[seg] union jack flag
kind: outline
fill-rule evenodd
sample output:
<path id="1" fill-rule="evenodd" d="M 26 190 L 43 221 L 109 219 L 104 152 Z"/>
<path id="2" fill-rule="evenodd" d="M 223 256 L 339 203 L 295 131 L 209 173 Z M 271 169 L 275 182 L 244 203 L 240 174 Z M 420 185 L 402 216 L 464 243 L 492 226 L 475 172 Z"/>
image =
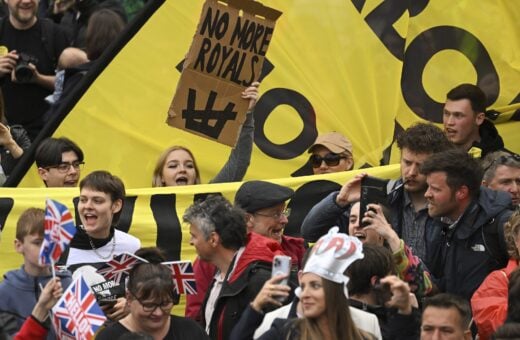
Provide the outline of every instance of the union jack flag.
<path id="1" fill-rule="evenodd" d="M 97 303 L 94 295 L 89 288 L 82 276 L 78 276 L 64 293 L 60 299 L 52 309 L 52 320 L 58 339 L 69 339 L 88 340 L 93 339 L 95 333 L 100 326 L 106 321 L 106 317 Z"/>
<path id="2" fill-rule="evenodd" d="M 113 259 L 107 262 L 100 267 L 96 272 L 101 275 L 108 281 L 113 280 L 117 284 L 124 283 L 125 278 L 128 277 L 130 271 L 136 264 L 149 262 L 131 253 L 126 252 L 119 255 L 113 257 Z"/>
<path id="3" fill-rule="evenodd" d="M 163 262 L 162 264 L 167 266 L 171 270 L 172 274 L 172 278 L 174 282 L 175 286 L 175 292 L 178 294 L 197 294 L 195 278 L 192 265 L 190 261 L 174 261 L 172 262 Z"/>
<path id="4" fill-rule="evenodd" d="M 55 263 L 69 244 L 71 240 L 76 232 L 76 230 L 71 213 L 66 206 L 56 201 L 47 198 L 46 205 L 44 227 L 44 239 L 40 250 L 39 259 L 39 263 L 43 265 Z"/>

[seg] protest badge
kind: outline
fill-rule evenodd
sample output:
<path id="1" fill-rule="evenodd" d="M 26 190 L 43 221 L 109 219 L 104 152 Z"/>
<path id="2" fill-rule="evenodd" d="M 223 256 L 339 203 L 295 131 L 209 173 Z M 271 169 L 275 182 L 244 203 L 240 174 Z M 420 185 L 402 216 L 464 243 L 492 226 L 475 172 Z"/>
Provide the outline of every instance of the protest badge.
<path id="1" fill-rule="evenodd" d="M 182 73 L 176 91 L 169 109 L 167 121 L 169 125 L 230 146 L 235 145 L 249 105 L 249 100 L 241 98 L 241 93 L 254 82 L 259 80 L 268 47 L 272 39 L 275 23 L 281 12 L 253 1 L 223 0 L 225 1 L 208 0 L 203 4 L 202 14 L 193 41 L 183 65 Z"/>

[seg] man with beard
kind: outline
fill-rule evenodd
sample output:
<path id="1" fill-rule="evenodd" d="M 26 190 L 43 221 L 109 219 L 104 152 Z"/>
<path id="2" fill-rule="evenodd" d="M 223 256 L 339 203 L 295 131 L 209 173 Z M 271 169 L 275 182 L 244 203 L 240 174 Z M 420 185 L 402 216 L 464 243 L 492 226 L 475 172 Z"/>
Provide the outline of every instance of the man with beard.
<path id="1" fill-rule="evenodd" d="M 512 214 L 511 205 L 511 197 L 507 192 L 496 191 L 480 186 L 482 176 L 478 162 L 463 150 L 454 149 L 432 155 L 421 167 L 421 173 L 426 176 L 428 187 L 425 196 L 428 201 L 428 213 L 430 217 L 438 219 L 442 222 L 442 233 L 433 245 L 432 261 L 428 267 L 435 283 L 441 291 L 459 295 L 469 300 L 474 292 L 490 272 L 506 266 L 508 257 L 504 236 L 503 226 Z"/>
<path id="2" fill-rule="evenodd" d="M 479 87 L 472 84 L 461 84 L 449 91 L 443 111 L 443 120 L 444 130 L 449 140 L 464 151 L 469 151 L 476 156 L 483 157 L 490 152 L 504 149 L 504 143 L 493 123 L 485 118 L 486 104 L 487 99 L 485 94 Z"/>
<path id="3" fill-rule="evenodd" d="M 0 21 L 0 45 L 2 49 L 0 53 L 0 84 L 4 95 L 6 118 L 9 123 L 23 125 L 31 140 L 35 138 L 44 125 L 43 116 L 49 106 L 43 99 L 54 91 L 54 74 L 58 58 L 62 51 L 69 45 L 65 33 L 56 25 L 47 19 L 39 19 L 37 16 L 39 0 L 5 0 L 9 11 L 9 16 Z"/>
<path id="4" fill-rule="evenodd" d="M 389 186 L 389 195 L 388 200 L 390 211 L 390 223 L 397 233 L 411 249 L 413 253 L 426 262 L 428 258 L 426 244 L 435 237 L 434 233 L 437 229 L 430 227 L 434 221 L 428 217 L 424 195 L 427 186 L 424 175 L 420 175 L 419 168 L 424 161 L 433 154 L 453 147 L 447 139 L 442 130 L 432 124 L 418 123 L 405 130 L 397 139 L 397 144 L 401 152 L 401 178 L 397 181 L 390 181 Z M 314 242 L 333 225 L 339 225 L 345 233 L 348 225 L 348 214 L 351 204 L 359 200 L 360 180 L 348 181 L 339 192 L 332 193 L 315 206 L 306 217 L 302 226 L 302 235 L 308 241 Z"/>

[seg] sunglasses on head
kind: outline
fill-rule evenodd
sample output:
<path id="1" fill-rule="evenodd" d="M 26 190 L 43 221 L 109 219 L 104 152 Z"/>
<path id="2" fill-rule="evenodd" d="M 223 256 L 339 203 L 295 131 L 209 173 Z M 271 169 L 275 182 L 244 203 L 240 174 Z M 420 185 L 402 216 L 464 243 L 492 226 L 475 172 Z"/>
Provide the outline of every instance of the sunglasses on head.
<path id="1" fill-rule="evenodd" d="M 332 153 L 328 153 L 323 157 L 316 155 L 311 155 L 310 160 L 310 162 L 313 168 L 319 168 L 324 160 L 327 166 L 337 166 L 340 162 L 340 160 L 346 158 L 346 157 L 341 155 Z"/>
<path id="2" fill-rule="evenodd" d="M 520 162 L 520 155 L 518 154 L 512 154 L 510 155 L 504 155 L 499 157 L 495 159 L 484 169 L 484 173 L 488 171 L 492 166 L 497 165 L 503 165 L 507 163 L 508 161 L 512 160 L 515 162 Z"/>

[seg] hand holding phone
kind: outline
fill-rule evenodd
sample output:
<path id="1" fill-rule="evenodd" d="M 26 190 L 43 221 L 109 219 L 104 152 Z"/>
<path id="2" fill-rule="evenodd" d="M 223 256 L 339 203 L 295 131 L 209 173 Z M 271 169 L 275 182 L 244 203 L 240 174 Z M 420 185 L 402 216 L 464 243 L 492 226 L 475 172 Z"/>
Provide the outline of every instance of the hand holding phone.
<path id="1" fill-rule="evenodd" d="M 360 208 L 359 217 L 361 222 L 366 212 L 368 204 L 380 204 L 387 205 L 387 185 L 389 180 L 379 178 L 370 176 L 364 176 L 361 181 Z M 366 223 L 360 222 L 361 227 L 365 227 L 368 225 Z"/>

